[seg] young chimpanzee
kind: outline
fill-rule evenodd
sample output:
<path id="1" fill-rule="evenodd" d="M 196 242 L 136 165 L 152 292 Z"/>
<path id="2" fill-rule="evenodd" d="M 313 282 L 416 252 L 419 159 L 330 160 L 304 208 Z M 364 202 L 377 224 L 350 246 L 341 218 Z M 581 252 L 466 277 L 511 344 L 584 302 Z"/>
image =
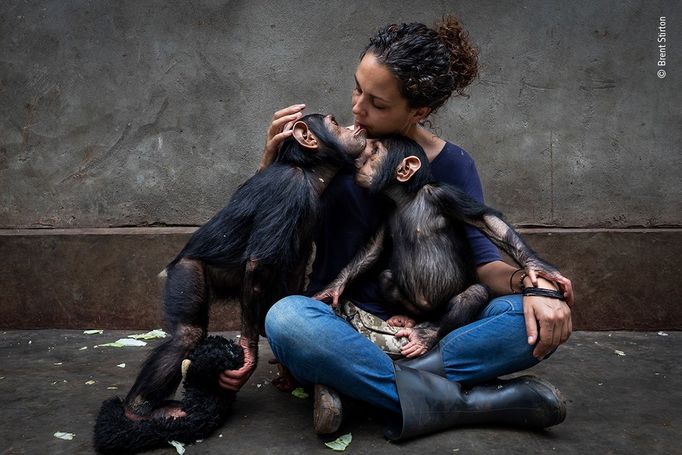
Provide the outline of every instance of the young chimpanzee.
<path id="1" fill-rule="evenodd" d="M 126 416 L 182 417 L 185 412 L 173 404 L 164 405 L 164 400 L 175 391 L 181 379 L 181 361 L 206 336 L 210 302 L 215 296 L 239 298 L 241 310 L 241 343 L 247 361 L 256 362 L 259 333 L 263 332 L 264 318 L 270 307 L 280 298 L 302 292 L 306 265 L 310 255 L 319 197 L 335 173 L 344 166 L 352 166 L 355 158 L 363 151 L 366 140 L 364 130 L 353 131 L 339 126 L 333 117 L 314 114 L 303 117 L 293 125 L 293 136 L 283 143 L 276 162 L 256 174 L 239 187 L 227 205 L 194 233 L 184 248 L 167 267 L 164 302 L 164 314 L 173 337 L 155 349 L 145 363 L 125 401 Z"/>
<path id="2" fill-rule="evenodd" d="M 421 327 L 425 341 L 431 345 L 454 329 L 473 321 L 478 313 L 489 300 L 489 290 L 477 282 L 475 264 L 463 229 L 467 223 L 478 228 L 522 267 L 534 283 L 538 275 L 564 284 L 567 280 L 552 266 L 539 259 L 512 228 L 502 220 L 499 212 L 480 203 L 464 192 L 451 185 L 435 182 L 431 176 L 426 155 L 418 144 L 408 138 L 392 137 L 368 144 L 367 151 L 360 159 L 356 175 L 356 183 L 374 193 L 384 193 L 395 203 L 395 209 L 385 226 L 380 229 L 366 248 L 355 257 L 326 289 L 314 296 L 322 301 L 331 299 L 334 306 L 350 281 L 368 269 L 379 259 L 388 231 L 392 248 L 389 261 L 389 269 L 382 271 L 380 278 L 382 291 L 389 303 L 398 303 L 411 313 L 429 321 Z M 535 295 L 551 291 L 533 288 L 527 292 Z"/>

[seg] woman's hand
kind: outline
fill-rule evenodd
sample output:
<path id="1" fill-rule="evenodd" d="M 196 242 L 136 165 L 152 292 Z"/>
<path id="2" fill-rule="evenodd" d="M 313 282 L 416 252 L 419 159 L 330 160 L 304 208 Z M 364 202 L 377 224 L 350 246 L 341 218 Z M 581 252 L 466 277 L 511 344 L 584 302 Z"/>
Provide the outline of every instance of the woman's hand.
<path id="1" fill-rule="evenodd" d="M 572 331 L 571 311 L 567 302 L 551 298 L 535 296 L 523 296 L 523 303 L 524 315 L 529 345 L 535 345 L 533 353 L 534 357 L 541 359 L 554 350 L 561 344 L 568 340 Z M 544 279 L 537 277 L 537 283 L 539 287 L 556 290 L 556 286 Z"/>
<path id="2" fill-rule="evenodd" d="M 296 120 L 300 119 L 303 115 L 301 111 L 305 108 L 305 104 L 295 104 L 278 111 L 273 115 L 271 124 L 267 132 L 266 142 L 262 158 L 258 168 L 259 171 L 271 164 L 275 159 L 281 145 L 286 139 L 292 135 L 293 131 L 291 128 Z"/>
<path id="3" fill-rule="evenodd" d="M 242 336 L 239 343 L 243 350 L 244 354 L 244 364 L 239 370 L 224 370 L 219 377 L 219 384 L 222 388 L 236 392 L 238 392 L 241 388 L 248 380 L 255 370 L 257 365 L 258 355 L 258 346 L 257 342 L 251 342 Z"/>

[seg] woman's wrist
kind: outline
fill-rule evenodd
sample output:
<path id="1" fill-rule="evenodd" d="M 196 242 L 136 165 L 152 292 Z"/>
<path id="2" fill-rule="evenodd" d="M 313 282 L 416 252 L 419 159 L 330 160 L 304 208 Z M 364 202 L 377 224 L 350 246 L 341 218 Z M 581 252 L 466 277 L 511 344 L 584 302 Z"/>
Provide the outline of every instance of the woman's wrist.
<path id="1" fill-rule="evenodd" d="M 547 289 L 554 290 L 558 290 L 558 286 L 553 282 L 546 279 L 538 276 L 537 279 L 537 287 Z M 523 280 L 523 288 L 535 287 L 531 280 L 529 276 L 525 276 Z"/>

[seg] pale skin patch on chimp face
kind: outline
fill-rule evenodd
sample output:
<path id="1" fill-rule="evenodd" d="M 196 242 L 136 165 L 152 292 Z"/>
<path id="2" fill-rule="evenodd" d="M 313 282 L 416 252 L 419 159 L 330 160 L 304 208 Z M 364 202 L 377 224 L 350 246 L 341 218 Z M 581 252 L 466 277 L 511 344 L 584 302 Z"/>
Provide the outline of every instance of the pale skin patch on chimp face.
<path id="1" fill-rule="evenodd" d="M 355 176 L 355 180 L 358 185 L 364 188 L 370 188 L 377 174 L 381 167 L 387 152 L 383 145 L 379 140 L 368 140 L 364 150 L 358 161 L 359 165 Z"/>
<path id="2" fill-rule="evenodd" d="M 365 148 L 357 163 L 357 168 L 355 180 L 358 185 L 365 188 L 370 188 L 380 174 L 383 168 L 387 154 L 390 153 L 381 141 L 369 139 Z M 388 185 L 392 186 L 392 183 L 405 183 L 409 181 L 421 167 L 421 160 L 415 156 L 408 156 L 402 160 L 394 171 L 391 180 Z M 390 187 L 388 193 L 390 197 Z"/>
<path id="3" fill-rule="evenodd" d="M 366 141 L 366 132 L 361 130 L 352 130 L 340 126 L 333 115 L 327 115 L 324 119 L 324 123 L 327 130 L 335 136 L 339 142 L 350 155 L 359 155 L 365 147 Z M 318 150 L 320 146 L 320 142 L 314 133 L 304 121 L 298 121 L 293 126 L 293 136 L 302 147 L 313 152 Z"/>

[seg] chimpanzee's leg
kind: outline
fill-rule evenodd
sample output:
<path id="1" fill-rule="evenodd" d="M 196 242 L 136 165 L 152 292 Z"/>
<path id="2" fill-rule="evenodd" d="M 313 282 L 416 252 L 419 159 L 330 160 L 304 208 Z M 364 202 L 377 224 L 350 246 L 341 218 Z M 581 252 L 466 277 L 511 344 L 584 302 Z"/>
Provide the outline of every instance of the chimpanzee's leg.
<path id="1" fill-rule="evenodd" d="M 199 260 L 182 259 L 169 269 L 165 289 L 164 308 L 166 321 L 171 332 L 171 339 L 166 341 L 155 349 L 144 363 L 135 383 L 127 396 L 125 405 L 128 412 L 138 416 L 147 416 L 175 391 L 181 380 L 181 362 L 192 348 L 205 337 L 208 321 L 208 291 L 203 265 Z"/>
<path id="2" fill-rule="evenodd" d="M 453 330 L 470 323 L 474 321 L 480 312 L 488 302 L 489 298 L 489 294 L 488 290 L 484 285 L 478 284 L 474 284 L 459 294 L 453 297 L 448 303 L 447 311 L 440 320 L 438 338 L 442 338 Z"/>

